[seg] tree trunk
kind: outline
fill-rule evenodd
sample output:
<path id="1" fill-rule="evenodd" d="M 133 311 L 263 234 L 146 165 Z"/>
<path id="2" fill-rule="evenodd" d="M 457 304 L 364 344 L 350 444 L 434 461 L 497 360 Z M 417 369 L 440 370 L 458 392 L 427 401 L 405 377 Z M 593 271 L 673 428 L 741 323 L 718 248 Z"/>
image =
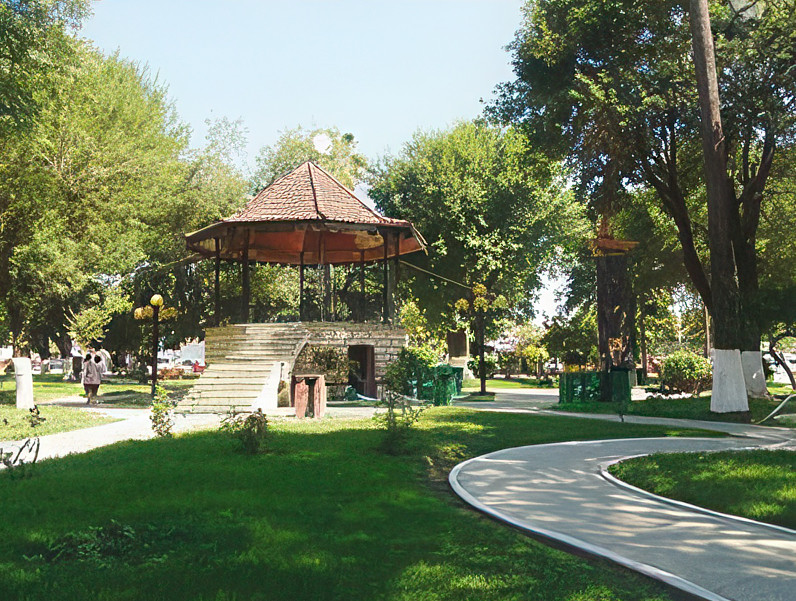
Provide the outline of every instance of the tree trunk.
<path id="1" fill-rule="evenodd" d="M 645 379 L 648 373 L 648 366 L 647 343 L 645 324 L 645 314 L 642 306 L 642 309 L 639 313 L 639 336 L 641 359 L 643 372 Z"/>
<path id="2" fill-rule="evenodd" d="M 485 343 L 485 326 L 483 314 L 479 314 L 476 319 L 476 324 L 478 343 L 479 369 L 480 390 L 480 394 L 485 395 L 486 393 L 486 378 L 485 355 L 485 351 L 484 347 Z"/>
<path id="3" fill-rule="evenodd" d="M 715 343 L 713 390 L 710 410 L 718 412 L 749 411 L 740 353 L 741 343 L 740 295 L 736 278 L 736 268 L 733 247 L 733 211 L 737 212 L 727 174 L 727 153 L 721 120 L 713 41 L 707 0 L 691 0 L 690 21 L 695 69 L 701 116 L 703 149 L 708 207 L 708 231 L 711 266 L 711 285 Z"/>
<path id="4" fill-rule="evenodd" d="M 793 390 L 796 390 L 796 380 L 793 373 L 784 357 L 780 352 L 776 350 L 776 346 L 779 342 L 781 340 L 786 337 L 792 337 L 795 333 L 788 331 L 771 338 L 769 345 L 769 352 L 777 364 L 782 367 L 789 379 Z"/>

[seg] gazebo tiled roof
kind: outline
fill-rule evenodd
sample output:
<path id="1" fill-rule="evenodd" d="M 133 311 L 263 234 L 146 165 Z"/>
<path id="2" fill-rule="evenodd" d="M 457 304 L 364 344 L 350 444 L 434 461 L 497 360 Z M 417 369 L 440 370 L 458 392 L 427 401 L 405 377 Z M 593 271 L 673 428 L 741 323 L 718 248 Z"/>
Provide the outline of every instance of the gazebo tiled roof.
<path id="1" fill-rule="evenodd" d="M 285 264 L 339 264 L 377 261 L 425 249 L 425 242 L 409 221 L 383 217 L 368 207 L 348 189 L 331 175 L 313 162 L 308 161 L 278 179 L 261 191 L 238 212 L 186 237 L 187 247 L 207 257 L 214 256 L 230 260 L 243 260 L 245 251 L 246 260 Z"/>
<path id="2" fill-rule="evenodd" d="M 295 221 L 331 221 L 362 224 L 383 225 L 398 225 L 409 226 L 409 222 L 381 216 L 369 208 L 346 187 L 326 171 L 309 160 L 292 171 L 282 176 L 260 192 L 240 211 L 224 221 L 231 222 Z"/>

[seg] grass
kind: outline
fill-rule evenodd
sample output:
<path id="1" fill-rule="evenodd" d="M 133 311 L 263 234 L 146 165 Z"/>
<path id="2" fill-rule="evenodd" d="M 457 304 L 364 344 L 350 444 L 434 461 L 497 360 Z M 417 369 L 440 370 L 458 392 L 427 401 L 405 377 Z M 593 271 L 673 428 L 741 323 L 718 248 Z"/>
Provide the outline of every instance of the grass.
<path id="1" fill-rule="evenodd" d="M 171 439 L 125 442 L 88 453 L 39 463 L 30 479 L 13 479 L 1 473 L 0 498 L 4 518 L 0 524 L 0 599 L 190 600 L 480 600 L 652 601 L 670 599 L 664 587 L 604 562 L 587 560 L 541 544 L 468 508 L 449 491 L 445 479 L 450 468 L 462 459 L 508 446 L 580 439 L 683 434 L 682 430 L 546 416 L 510 415 L 447 407 L 428 409 L 412 434 L 406 456 L 387 456 L 378 451 L 382 434 L 372 420 L 274 421 L 269 454 L 241 456 L 232 440 L 217 432 L 196 433 Z"/>
<path id="2" fill-rule="evenodd" d="M 147 407 L 151 403 L 150 384 L 141 384 L 133 380 L 112 378 L 104 381 L 100 388 L 98 400 L 101 405 L 120 407 Z M 63 375 L 55 374 L 33 375 L 34 392 L 34 398 L 37 403 L 47 402 L 62 398 L 79 396 L 85 398 L 83 387 L 79 383 L 63 381 Z M 16 389 L 14 375 L 0 377 L 0 404 L 15 404 L 15 393 Z M 191 379 L 183 380 L 168 380 L 163 382 L 164 387 L 175 396 L 179 396 L 189 389 L 195 381 Z"/>
<path id="3" fill-rule="evenodd" d="M 40 414 L 47 420 L 34 428 L 31 427 L 28 420 L 29 412 L 25 410 L 19 410 L 13 405 L 0 405 L 0 440 L 10 441 L 23 439 L 32 436 L 41 436 L 79 429 L 109 423 L 117 420 L 109 417 L 97 414 L 93 412 L 80 411 L 76 409 L 56 406 L 39 406 Z"/>
<path id="4" fill-rule="evenodd" d="M 736 413 L 714 413 L 710 411 L 710 396 L 703 396 L 697 399 L 650 399 L 643 401 L 633 401 L 625 405 L 624 414 L 631 415 L 688 419 L 727 422 L 741 422 L 748 421 L 748 416 Z M 560 403 L 555 406 L 555 410 L 571 412 L 617 414 L 621 407 L 620 403 L 598 402 L 591 403 Z M 781 402 L 777 400 L 751 399 L 750 404 L 750 413 L 752 421 L 757 421 L 766 417 Z"/>
<path id="5" fill-rule="evenodd" d="M 781 450 L 772 451 L 756 450 L 713 453 L 684 453 L 660 454 L 629 460 L 611 467 L 610 471 L 624 481 L 657 494 L 714 510 L 796 529 L 796 452 Z"/>
<path id="6" fill-rule="evenodd" d="M 768 382 L 767 387 L 771 395 L 781 395 L 788 396 L 794 394 L 794 390 L 791 388 L 790 384 L 781 383 Z"/>
<path id="7" fill-rule="evenodd" d="M 556 388 L 558 383 L 533 378 L 519 377 L 515 377 L 508 380 L 501 378 L 495 378 L 487 379 L 486 383 L 487 389 L 509 390 L 513 389 Z M 480 381 L 477 379 L 468 379 L 463 382 L 463 388 L 469 390 L 476 389 L 480 389 Z"/>
<path id="8" fill-rule="evenodd" d="M 495 393 L 487 393 L 483 395 L 477 392 L 471 392 L 463 396 L 458 396 L 453 399 L 457 402 L 493 402 L 495 399 Z"/>

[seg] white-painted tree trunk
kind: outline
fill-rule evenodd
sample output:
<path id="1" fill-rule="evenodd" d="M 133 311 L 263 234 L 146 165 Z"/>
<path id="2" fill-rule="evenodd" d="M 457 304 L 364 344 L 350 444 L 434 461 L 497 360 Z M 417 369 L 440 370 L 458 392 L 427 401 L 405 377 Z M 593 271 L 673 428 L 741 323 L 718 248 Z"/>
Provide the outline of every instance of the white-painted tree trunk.
<path id="1" fill-rule="evenodd" d="M 741 352 L 736 349 L 721 349 L 715 348 L 713 358 L 713 377 L 711 407 L 711 411 L 719 413 L 748 411 L 748 403 L 744 373 L 741 360 Z"/>
<path id="2" fill-rule="evenodd" d="M 747 394 L 749 398 L 769 398 L 770 396 L 767 389 L 765 375 L 762 363 L 762 355 L 761 351 L 741 351 L 741 358 L 743 373 Z"/>

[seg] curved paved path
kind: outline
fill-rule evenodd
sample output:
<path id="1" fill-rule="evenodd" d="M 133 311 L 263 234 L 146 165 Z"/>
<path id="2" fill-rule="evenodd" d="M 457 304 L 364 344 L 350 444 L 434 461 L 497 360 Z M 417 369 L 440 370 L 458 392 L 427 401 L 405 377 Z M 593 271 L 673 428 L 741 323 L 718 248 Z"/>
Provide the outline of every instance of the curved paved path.
<path id="1" fill-rule="evenodd" d="M 559 443 L 506 449 L 464 462 L 452 471 L 449 480 L 456 493 L 478 509 L 536 535 L 551 538 L 614 561 L 706 599 L 742 601 L 793 601 L 796 597 L 796 532 L 709 514 L 611 483 L 601 475 L 601 466 L 624 457 L 655 452 L 698 451 L 796 445 L 796 433 L 790 430 L 728 424 L 634 417 L 633 422 L 698 427 L 724 431 L 747 438 L 710 439 L 662 438 Z M 516 406 L 510 408 L 499 398 L 493 410 L 524 410 Z M 615 420 L 616 416 L 582 415 L 578 417 Z"/>

